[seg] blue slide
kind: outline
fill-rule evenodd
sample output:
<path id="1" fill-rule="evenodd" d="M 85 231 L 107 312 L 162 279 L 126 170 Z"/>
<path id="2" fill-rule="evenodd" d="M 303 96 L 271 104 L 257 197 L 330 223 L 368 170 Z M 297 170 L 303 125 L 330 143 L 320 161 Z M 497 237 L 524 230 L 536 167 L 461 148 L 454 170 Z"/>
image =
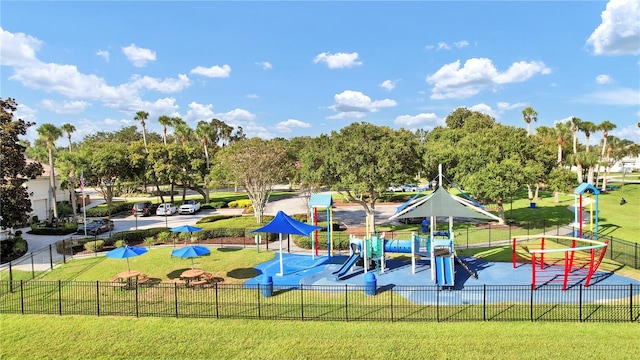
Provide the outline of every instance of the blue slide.
<path id="1" fill-rule="evenodd" d="M 336 279 L 339 279 L 345 275 L 349 270 L 357 261 L 360 257 L 360 255 L 355 253 L 351 255 L 350 256 L 342 266 L 340 269 L 332 273 L 336 276 Z"/>
<path id="2" fill-rule="evenodd" d="M 443 286 L 454 286 L 454 263 L 452 258 L 448 257 L 436 257 L 436 284 Z"/>

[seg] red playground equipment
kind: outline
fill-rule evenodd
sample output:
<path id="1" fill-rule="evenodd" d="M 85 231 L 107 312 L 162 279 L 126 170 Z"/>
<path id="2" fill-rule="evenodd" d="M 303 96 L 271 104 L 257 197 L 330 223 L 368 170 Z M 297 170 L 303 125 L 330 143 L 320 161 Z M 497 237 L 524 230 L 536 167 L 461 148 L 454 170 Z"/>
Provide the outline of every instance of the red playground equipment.
<path id="1" fill-rule="evenodd" d="M 517 246 L 521 246 L 531 256 L 532 278 L 532 291 L 543 285 L 561 281 L 563 290 L 567 289 L 568 285 L 584 281 L 584 286 L 588 287 L 593 276 L 603 259 L 608 245 L 608 241 L 603 242 L 581 238 L 561 236 L 538 235 L 534 236 L 528 236 L 514 237 L 512 243 L 512 260 L 514 269 L 518 266 Z M 565 247 L 570 244 L 570 247 Z"/>

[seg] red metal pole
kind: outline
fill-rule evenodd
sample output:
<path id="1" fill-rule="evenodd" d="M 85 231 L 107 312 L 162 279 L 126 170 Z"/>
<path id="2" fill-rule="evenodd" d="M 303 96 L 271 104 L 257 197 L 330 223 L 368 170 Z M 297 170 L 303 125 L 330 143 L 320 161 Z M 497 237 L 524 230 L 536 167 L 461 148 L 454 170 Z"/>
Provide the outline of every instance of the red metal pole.
<path id="1" fill-rule="evenodd" d="M 595 263 L 594 265 L 595 259 L 595 249 L 591 249 L 590 252 L 590 257 L 589 270 L 587 278 L 585 283 L 585 287 L 588 287 L 592 276 L 595 271 Z"/>
<path id="2" fill-rule="evenodd" d="M 579 237 L 582 238 L 583 236 L 583 198 L 581 193 L 579 200 Z"/>
<path id="3" fill-rule="evenodd" d="M 318 256 L 319 243 L 319 234 L 318 236 L 319 230 L 316 230 L 315 235 L 315 256 Z M 317 207 L 314 207 L 314 225 L 317 226 L 318 224 L 318 214 Z M 330 226 L 330 225 L 331 224 L 327 225 Z"/>
<path id="4" fill-rule="evenodd" d="M 565 251 L 565 267 L 563 285 L 563 291 L 566 290 L 568 281 L 568 275 L 570 266 L 569 265 L 569 258 L 568 253 L 569 252 Z"/>
<path id="5" fill-rule="evenodd" d="M 531 253 L 532 259 L 532 290 L 535 290 L 536 286 L 536 260 L 535 253 Z"/>
<path id="6" fill-rule="evenodd" d="M 544 253 L 541 253 L 540 256 L 540 269 L 543 270 L 544 268 Z M 541 244 L 541 249 L 544 250 L 545 248 L 545 239 L 546 238 L 542 237 Z"/>
<path id="7" fill-rule="evenodd" d="M 517 259 L 516 252 L 516 239 L 514 236 L 512 244 L 512 256 L 513 268 L 516 268 L 516 257 Z"/>

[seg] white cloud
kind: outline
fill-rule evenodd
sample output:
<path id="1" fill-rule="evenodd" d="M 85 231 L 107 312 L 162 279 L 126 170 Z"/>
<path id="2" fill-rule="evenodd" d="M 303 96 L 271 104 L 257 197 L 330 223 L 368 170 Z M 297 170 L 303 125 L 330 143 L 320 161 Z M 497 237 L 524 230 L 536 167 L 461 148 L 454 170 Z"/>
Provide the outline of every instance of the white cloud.
<path id="1" fill-rule="evenodd" d="M 206 77 L 215 78 L 227 78 L 230 76 L 231 68 L 229 65 L 226 64 L 222 66 L 215 65 L 208 68 L 202 66 L 198 66 L 190 71 L 191 74 L 201 75 Z"/>
<path id="2" fill-rule="evenodd" d="M 247 135 L 248 138 L 255 137 L 260 137 L 265 139 L 269 139 L 274 137 L 264 126 L 258 125 L 255 121 L 256 115 L 245 109 L 236 108 L 236 109 L 223 113 L 215 113 L 213 116 L 236 128 L 240 126 L 243 128 L 243 132 Z"/>
<path id="3" fill-rule="evenodd" d="M 498 118 L 499 112 L 495 110 L 490 106 L 486 104 L 482 103 L 470 106 L 468 110 L 475 111 L 486 114 L 494 118 Z"/>
<path id="4" fill-rule="evenodd" d="M 459 60 L 443 66 L 433 74 L 426 77 L 426 82 L 433 85 L 431 99 L 466 98 L 477 94 L 487 87 L 506 84 L 514 82 L 522 82 L 530 78 L 537 73 L 548 74 L 552 71 L 541 62 L 525 62 L 523 61 L 514 63 L 504 72 L 500 73 L 495 67 L 490 59 L 484 58 L 472 58 L 467 60 L 461 68 Z"/>
<path id="5" fill-rule="evenodd" d="M 33 109 L 26 105 L 22 104 L 18 104 L 17 108 L 14 114 L 14 119 L 21 119 L 27 122 L 35 122 L 37 119 L 37 110 Z"/>
<path id="6" fill-rule="evenodd" d="M 366 113 L 373 112 L 377 112 L 379 109 L 387 107 L 393 107 L 397 105 L 396 101 L 389 99 L 378 100 L 372 101 L 370 97 L 361 92 L 349 90 L 346 90 L 341 93 L 334 95 L 335 104 L 329 107 L 339 113 L 329 118 L 333 119 L 354 118 L 360 118 L 364 117 Z"/>
<path id="7" fill-rule="evenodd" d="M 272 69 L 273 66 L 272 65 L 270 62 L 264 61 L 266 62 L 256 62 L 255 64 L 261 67 L 262 67 L 263 70 L 268 70 Z"/>
<path id="8" fill-rule="evenodd" d="M 147 62 L 156 60 L 156 53 L 149 49 L 138 47 L 132 43 L 131 45 L 122 48 L 123 53 L 132 64 L 137 67 L 142 67 L 146 66 Z"/>
<path id="9" fill-rule="evenodd" d="M 139 75 L 133 75 L 129 85 L 135 88 L 144 88 L 164 93 L 172 93 L 179 92 L 192 85 L 190 80 L 185 74 L 179 74 L 177 79 L 171 78 L 159 79 L 147 76 L 140 77 Z"/>
<path id="10" fill-rule="evenodd" d="M 498 110 L 502 112 L 503 111 L 510 110 L 518 108 L 524 108 L 526 105 L 526 103 L 516 103 L 512 104 L 505 102 L 499 102 L 497 103 L 498 107 Z"/>
<path id="11" fill-rule="evenodd" d="M 595 80 L 597 84 L 605 84 L 610 83 L 612 82 L 612 78 L 608 75 L 604 74 L 601 74 L 597 75 Z"/>
<path id="12" fill-rule="evenodd" d="M 332 54 L 327 52 L 323 52 L 315 57 L 313 61 L 314 63 L 318 63 L 322 62 L 326 63 L 328 67 L 332 69 L 341 68 L 348 68 L 356 66 L 362 65 L 362 61 L 357 61 L 358 57 L 359 56 L 357 52 L 349 53 L 338 53 Z"/>
<path id="13" fill-rule="evenodd" d="M 107 62 L 109 62 L 110 56 L 109 51 L 103 50 L 98 50 L 96 54 L 97 55 L 101 57 Z"/>
<path id="14" fill-rule="evenodd" d="M 256 99 L 260 97 L 256 94 L 248 94 L 244 96 L 247 98 L 254 99 Z"/>
<path id="15" fill-rule="evenodd" d="M 76 114 L 81 113 L 90 105 L 88 102 L 75 100 L 71 101 L 65 101 L 57 102 L 49 99 L 45 99 L 40 102 L 40 104 L 42 107 L 50 111 L 60 114 Z"/>
<path id="16" fill-rule="evenodd" d="M 0 65 L 7 66 L 25 66 L 38 61 L 35 55 L 36 51 L 40 49 L 42 41 L 29 35 L 22 33 L 12 33 L 0 27 Z"/>
<path id="17" fill-rule="evenodd" d="M 622 139 L 625 139 L 633 141 L 636 143 L 640 143 L 640 129 L 635 122 L 634 124 L 620 128 L 614 130 L 610 132 L 610 134 Z"/>
<path id="18" fill-rule="evenodd" d="M 605 9 L 601 14 L 602 22 L 594 31 L 587 41 L 587 45 L 593 46 L 593 53 L 597 55 L 636 55 L 640 54 L 640 4 L 639 0 L 610 0 Z"/>
<path id="19" fill-rule="evenodd" d="M 454 46 L 456 46 L 458 48 L 463 48 L 468 46 L 469 44 L 469 42 L 465 40 L 462 41 L 454 42 Z"/>
<path id="20" fill-rule="evenodd" d="M 399 126 L 412 129 L 419 128 L 430 130 L 437 126 L 441 126 L 445 125 L 444 119 L 440 119 L 433 113 L 422 113 L 415 115 L 402 115 L 395 118 L 394 123 Z"/>
<path id="21" fill-rule="evenodd" d="M 452 45 L 449 44 L 445 42 L 442 41 L 437 43 L 437 45 L 428 45 L 425 47 L 427 50 L 431 50 L 435 49 L 436 51 L 443 50 L 450 50 L 452 49 Z M 469 42 L 465 40 L 460 40 L 462 41 L 453 42 L 453 46 L 457 48 L 460 49 L 469 46 Z"/>
<path id="22" fill-rule="evenodd" d="M 386 80 L 379 84 L 379 86 L 385 89 L 390 91 L 394 89 L 398 80 Z"/>
<path id="23" fill-rule="evenodd" d="M 188 104 L 189 109 L 186 115 L 182 118 L 187 122 L 196 122 L 202 120 L 206 120 L 214 118 L 213 105 L 211 104 L 200 104 L 196 102 L 192 102 Z"/>
<path id="24" fill-rule="evenodd" d="M 640 105 L 640 89 L 622 88 L 610 90 L 597 92 L 589 94 L 580 98 L 580 102 L 584 102 L 608 105 L 636 106 Z"/>
<path id="25" fill-rule="evenodd" d="M 286 121 L 280 122 L 275 125 L 275 129 L 280 132 L 284 133 L 288 133 L 292 132 L 291 128 L 297 127 L 302 128 L 310 128 L 311 124 L 307 123 L 294 119 L 289 119 Z"/>
<path id="26" fill-rule="evenodd" d="M 437 50 L 450 50 L 451 48 L 447 43 L 443 42 L 439 42 L 437 45 Z"/>

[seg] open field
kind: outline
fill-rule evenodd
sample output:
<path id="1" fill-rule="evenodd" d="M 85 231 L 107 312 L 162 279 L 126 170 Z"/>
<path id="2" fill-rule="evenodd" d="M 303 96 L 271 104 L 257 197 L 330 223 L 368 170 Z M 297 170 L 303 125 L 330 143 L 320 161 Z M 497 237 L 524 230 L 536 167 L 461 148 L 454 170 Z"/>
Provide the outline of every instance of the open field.
<path id="1" fill-rule="evenodd" d="M 3 315 L 0 319 L 3 334 L 0 338 L 0 358 L 5 359 L 75 359 L 80 358 L 121 359 L 125 358 L 152 359 L 322 359 L 333 358 L 356 359 L 395 359 L 440 357 L 454 359 L 567 359 L 578 356 L 582 359 L 634 359 L 640 351 L 638 325 L 625 323 L 513 323 L 509 322 L 457 323 L 322 322 L 149 318 L 74 316 Z"/>

